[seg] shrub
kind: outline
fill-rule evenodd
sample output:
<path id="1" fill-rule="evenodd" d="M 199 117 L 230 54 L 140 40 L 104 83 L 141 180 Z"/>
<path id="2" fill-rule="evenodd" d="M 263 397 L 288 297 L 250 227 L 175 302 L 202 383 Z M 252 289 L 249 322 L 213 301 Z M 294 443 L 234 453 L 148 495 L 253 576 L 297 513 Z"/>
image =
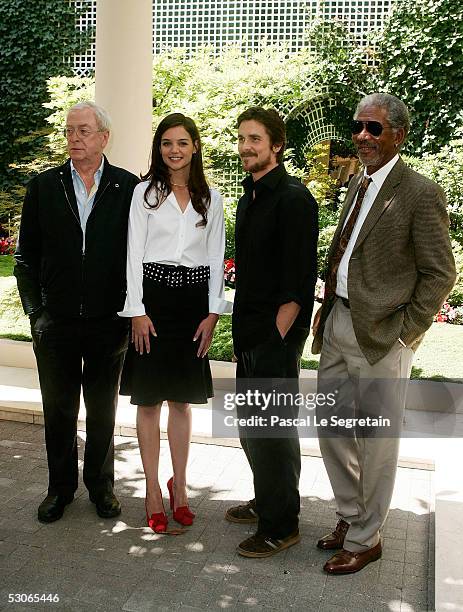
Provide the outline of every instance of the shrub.
<path id="1" fill-rule="evenodd" d="M 52 75 L 72 74 L 72 66 L 69 60 L 74 54 L 84 51 L 90 41 L 91 29 L 84 33 L 79 31 L 76 20 L 86 9 L 76 9 L 75 2 L 50 0 L 36 0 L 32 3 L 21 0 L 0 0 L 0 98 L 2 102 L 0 109 L 0 122 L 2 126 L 0 133 L 0 186 L 6 190 L 17 182 L 17 176 L 11 168 L 12 163 L 30 154 L 31 149 L 40 143 L 40 139 L 46 131 L 45 119 L 47 111 L 43 104 L 48 99 L 47 80 Z"/>
<path id="2" fill-rule="evenodd" d="M 456 283 L 454 287 L 450 293 L 448 297 L 448 303 L 454 307 L 463 306 L 463 248 L 457 241 L 452 241 L 452 247 L 455 260 L 457 274 L 457 278 Z"/>
<path id="3" fill-rule="evenodd" d="M 231 361 L 233 354 L 233 345 L 231 329 L 231 315 L 222 315 L 219 320 L 216 327 L 212 344 L 209 350 L 208 355 L 210 359 L 222 361 Z"/>
<path id="4" fill-rule="evenodd" d="M 235 241 L 234 237 L 235 223 L 236 211 L 237 203 L 236 199 L 230 198 L 224 198 L 224 213 L 225 225 L 226 239 L 224 259 L 235 258 Z"/>
<path id="5" fill-rule="evenodd" d="M 337 226 L 333 224 L 334 225 L 329 225 L 321 229 L 319 233 L 318 250 L 318 274 L 321 278 L 325 279 L 326 269 L 327 257 L 330 246 Z"/>
<path id="6" fill-rule="evenodd" d="M 447 198 L 450 221 L 450 231 L 453 238 L 463 245 L 463 184 L 461 178 L 461 174 L 463 166 L 463 133 L 459 131 L 456 139 L 452 140 L 448 145 L 443 147 L 438 153 L 425 155 L 421 158 L 411 157 L 406 158 L 407 163 L 417 171 L 433 180 L 442 187 L 445 192 Z"/>
<path id="7" fill-rule="evenodd" d="M 426 151 L 436 152 L 449 141 L 457 126 L 461 125 L 463 117 L 460 113 L 463 90 L 463 3 L 458 0 L 401 0 L 394 3 L 394 7 L 379 38 L 377 49 L 380 73 L 383 79 L 381 88 L 401 98 L 409 107 L 413 123 L 406 150 L 418 154 Z"/>

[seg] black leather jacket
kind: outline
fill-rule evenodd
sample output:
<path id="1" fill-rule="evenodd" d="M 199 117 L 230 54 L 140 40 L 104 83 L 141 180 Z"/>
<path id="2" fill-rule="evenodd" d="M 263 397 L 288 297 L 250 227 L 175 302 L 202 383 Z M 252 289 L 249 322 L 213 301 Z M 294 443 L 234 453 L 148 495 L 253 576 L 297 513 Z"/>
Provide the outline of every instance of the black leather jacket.
<path id="1" fill-rule="evenodd" d="M 62 166 L 45 171 L 30 181 L 23 206 L 20 230 L 15 258 L 16 262 L 14 270 L 23 307 L 26 314 L 32 315 L 44 309 L 54 317 L 98 317 L 112 315 L 123 308 L 126 290 L 126 252 L 128 217 L 133 189 L 138 181 L 137 177 L 126 170 L 110 165 L 105 157 L 103 173 L 86 226 L 85 249 L 83 253 L 83 237 L 72 180 L 69 160 Z"/>

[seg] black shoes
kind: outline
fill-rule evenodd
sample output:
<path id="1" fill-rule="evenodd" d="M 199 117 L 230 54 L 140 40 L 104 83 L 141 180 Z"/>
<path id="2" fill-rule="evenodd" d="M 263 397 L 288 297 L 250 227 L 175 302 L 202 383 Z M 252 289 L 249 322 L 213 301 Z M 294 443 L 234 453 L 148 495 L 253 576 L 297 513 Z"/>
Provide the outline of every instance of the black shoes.
<path id="1" fill-rule="evenodd" d="M 63 515 L 66 505 L 70 504 L 74 498 L 73 494 L 69 496 L 61 495 L 47 495 L 47 496 L 40 505 L 38 509 L 38 521 L 45 523 L 50 523 L 59 520 Z"/>
<path id="2" fill-rule="evenodd" d="M 90 501 L 96 505 L 96 513 L 102 518 L 112 518 L 121 514 L 121 505 L 112 490 L 99 493 L 89 493 Z"/>
<path id="3" fill-rule="evenodd" d="M 59 520 L 64 514 L 65 507 L 73 501 L 75 495 L 48 495 L 40 505 L 38 509 L 38 521 L 45 523 L 50 523 Z M 90 493 L 90 501 L 96 505 L 96 510 L 98 515 L 103 518 L 112 518 L 118 516 L 121 512 L 121 507 L 120 503 L 111 490 L 100 493 Z"/>

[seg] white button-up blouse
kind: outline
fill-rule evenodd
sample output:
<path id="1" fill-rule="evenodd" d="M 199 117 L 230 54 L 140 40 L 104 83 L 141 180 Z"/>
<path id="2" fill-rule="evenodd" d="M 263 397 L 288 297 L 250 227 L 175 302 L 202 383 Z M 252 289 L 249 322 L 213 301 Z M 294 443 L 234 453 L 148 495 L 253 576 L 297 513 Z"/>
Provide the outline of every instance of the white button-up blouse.
<path id="1" fill-rule="evenodd" d="M 207 226 L 201 225 L 202 216 L 193 209 L 191 199 L 183 213 L 172 191 L 165 200 L 157 209 L 149 208 L 144 200 L 144 195 L 148 182 L 137 184 L 133 194 L 129 217 L 127 263 L 127 294 L 124 310 L 118 313 L 122 317 L 140 316 L 146 314 L 143 302 L 143 263 L 152 262 L 171 265 L 180 265 L 189 267 L 210 266 L 209 293 L 209 312 L 219 314 L 232 311 L 232 304 L 224 299 L 224 278 L 223 263 L 225 243 L 225 234 L 222 196 L 211 188 L 211 201 L 207 216 Z M 154 203 L 156 195 L 154 189 L 149 196 L 150 203 Z"/>

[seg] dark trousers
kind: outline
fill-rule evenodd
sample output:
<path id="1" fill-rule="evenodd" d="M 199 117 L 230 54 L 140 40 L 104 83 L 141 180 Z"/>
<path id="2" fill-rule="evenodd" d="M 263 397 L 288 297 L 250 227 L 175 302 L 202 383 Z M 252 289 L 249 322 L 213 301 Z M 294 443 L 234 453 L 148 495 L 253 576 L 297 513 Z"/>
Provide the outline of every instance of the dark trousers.
<path id="1" fill-rule="evenodd" d="M 49 474 L 49 495 L 72 495 L 78 485 L 77 426 L 81 388 L 86 408 L 86 439 L 83 475 L 84 482 L 89 491 L 96 493 L 112 488 L 114 481 L 114 446 L 113 437 L 120 375 L 128 342 L 128 321 L 115 316 L 95 319 L 52 319 L 46 311 L 32 325 L 33 346 L 37 361 L 43 405 L 46 444 Z"/>
<path id="2" fill-rule="evenodd" d="M 257 532 L 276 538 L 284 538 L 297 529 L 300 508 L 299 481 L 301 466 L 299 438 L 296 427 L 277 431 L 272 427 L 272 437 L 266 437 L 265 431 L 257 431 L 247 428 L 240 428 L 240 441 L 253 473 L 256 505 L 256 509 L 259 517 Z M 277 380 L 281 391 L 297 392 L 297 381 L 299 374 L 301 357 L 305 339 L 284 342 L 275 329 L 267 341 L 247 351 L 237 352 L 237 391 L 244 391 L 245 386 L 255 388 L 251 379 L 257 379 L 256 387 L 270 390 L 273 380 Z M 294 418 L 297 414 L 297 408 L 285 407 L 281 412 L 282 416 Z M 237 417 L 249 417 L 252 410 L 248 406 L 238 408 Z M 282 379 L 286 380 L 285 389 L 281 388 Z"/>

